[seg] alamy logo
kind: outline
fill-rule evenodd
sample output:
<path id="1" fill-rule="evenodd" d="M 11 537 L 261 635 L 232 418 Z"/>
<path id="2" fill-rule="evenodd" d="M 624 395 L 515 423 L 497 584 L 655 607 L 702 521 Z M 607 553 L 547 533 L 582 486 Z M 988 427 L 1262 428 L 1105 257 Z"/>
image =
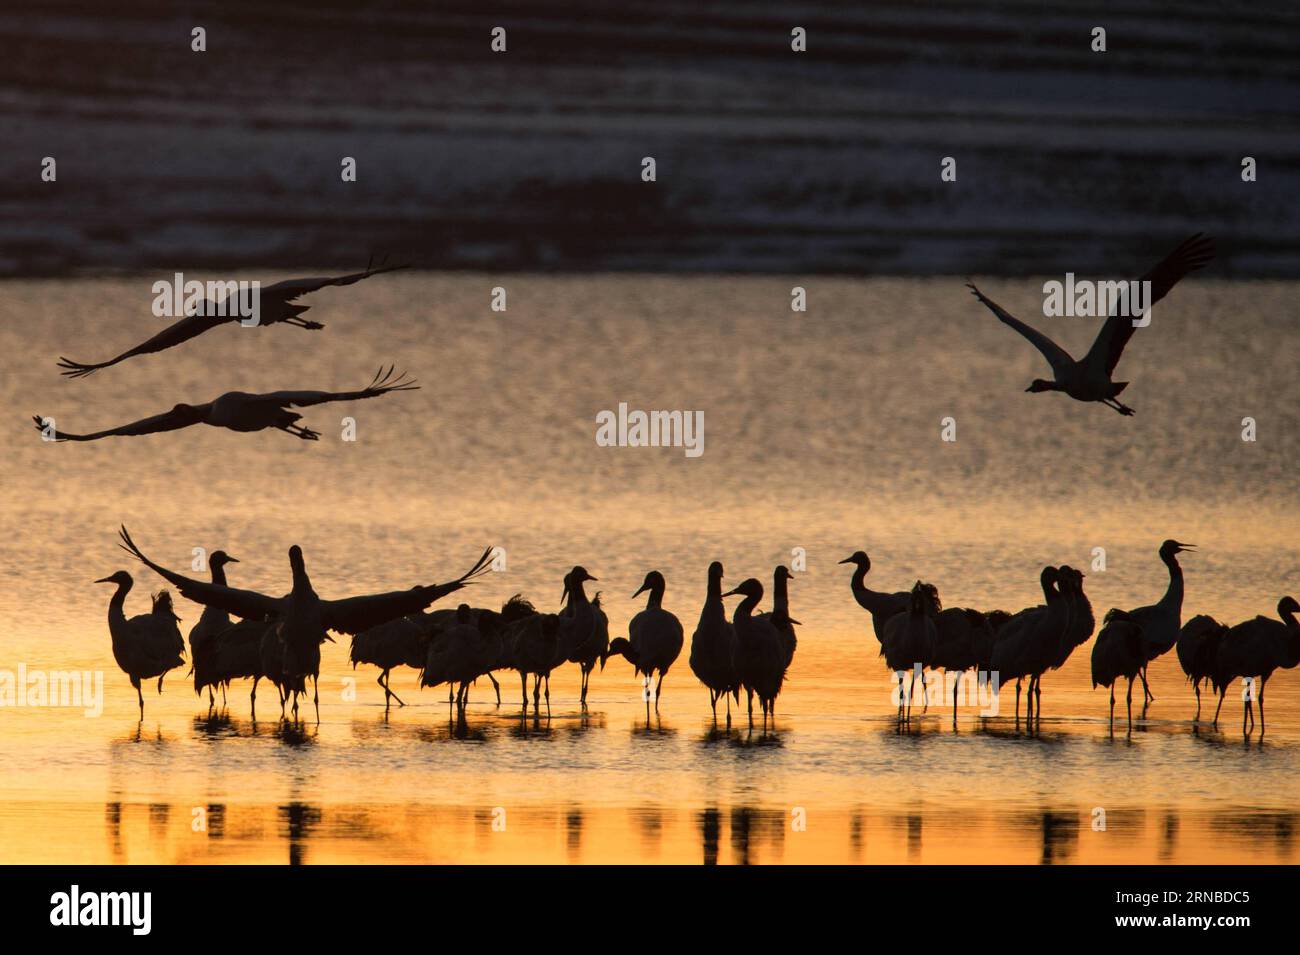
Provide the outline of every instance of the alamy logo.
<path id="1" fill-rule="evenodd" d="M 602 409 L 596 416 L 596 444 L 601 447 L 682 447 L 687 458 L 699 457 L 704 451 L 703 411 L 629 411 L 626 403 L 620 401 L 617 412 Z"/>
<path id="2" fill-rule="evenodd" d="M 1044 300 L 1043 313 L 1045 317 L 1106 317 L 1113 314 L 1132 318 L 1134 327 L 1144 327 L 1150 324 L 1152 306 L 1150 281 L 1106 281 L 1076 280 L 1073 272 L 1067 273 L 1065 283 L 1054 280 L 1046 282 L 1043 287 Z"/>
<path id="3" fill-rule="evenodd" d="M 183 273 L 177 272 L 171 282 L 160 280 L 153 283 L 152 290 L 155 296 L 152 305 L 153 314 L 157 317 L 205 316 L 210 317 L 239 317 L 241 326 L 257 326 L 260 321 L 260 281 L 210 281 L 205 284 L 196 280 L 185 281 Z"/>
<path id="4" fill-rule="evenodd" d="M 28 707 L 32 708 L 55 707 L 83 708 L 84 717 L 93 718 L 103 714 L 104 671 L 48 671 L 28 668 L 20 662 L 17 670 L 0 669 L 0 708 L 13 707 Z"/>
<path id="5" fill-rule="evenodd" d="M 81 892 L 79 886 L 74 883 L 69 892 L 56 892 L 51 897 L 50 924 L 56 926 L 131 926 L 134 936 L 148 935 L 151 930 L 151 893 L 146 891 L 120 892 Z"/>

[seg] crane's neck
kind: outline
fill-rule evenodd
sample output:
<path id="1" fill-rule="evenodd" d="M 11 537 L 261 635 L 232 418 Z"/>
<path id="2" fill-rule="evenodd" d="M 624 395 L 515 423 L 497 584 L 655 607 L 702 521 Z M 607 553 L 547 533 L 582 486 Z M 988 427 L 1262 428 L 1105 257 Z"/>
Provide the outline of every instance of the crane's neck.
<path id="1" fill-rule="evenodd" d="M 584 584 L 583 580 L 570 584 L 569 593 L 570 606 L 578 606 L 588 604 L 589 601 L 585 593 Z"/>
<path id="2" fill-rule="evenodd" d="M 866 587 L 865 579 L 870 567 L 866 565 L 858 565 L 851 580 L 851 587 L 853 594 L 859 605 L 873 614 L 887 612 L 893 607 L 891 595 L 874 591 Z"/>
<path id="3" fill-rule="evenodd" d="M 125 598 L 133 586 L 133 581 L 129 580 L 118 584 L 118 588 L 112 597 L 109 604 L 108 617 L 111 635 L 115 632 L 114 623 L 125 623 L 126 619 L 124 609 Z"/>
<path id="4" fill-rule="evenodd" d="M 1164 610 L 1180 617 L 1184 593 L 1184 582 L 1183 573 L 1175 555 L 1170 555 L 1162 558 L 1169 569 L 1170 581 L 1166 592 L 1158 604 Z"/>
<path id="5" fill-rule="evenodd" d="M 774 579 L 773 592 L 773 616 L 780 619 L 788 617 L 789 602 L 788 597 L 788 581 L 784 575 L 775 575 Z"/>
<path id="6" fill-rule="evenodd" d="M 646 609 L 661 609 L 665 589 L 663 585 L 655 585 L 648 591 Z"/>
<path id="7" fill-rule="evenodd" d="M 747 595 L 736 608 L 733 615 L 733 622 L 738 625 L 749 620 L 753 611 L 761 599 L 761 595 Z"/>
<path id="8" fill-rule="evenodd" d="M 212 583 L 223 586 L 227 586 L 227 580 L 224 568 L 224 564 L 215 564 L 211 566 L 211 579 Z"/>

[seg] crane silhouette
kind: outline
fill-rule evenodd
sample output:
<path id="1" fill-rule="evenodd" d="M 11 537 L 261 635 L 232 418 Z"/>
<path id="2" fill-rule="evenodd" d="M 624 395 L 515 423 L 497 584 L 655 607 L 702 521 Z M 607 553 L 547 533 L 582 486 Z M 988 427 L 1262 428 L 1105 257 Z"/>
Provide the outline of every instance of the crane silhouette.
<path id="1" fill-rule="evenodd" d="M 1197 705 L 1193 722 L 1199 722 L 1201 711 L 1201 684 L 1208 682 L 1212 687 L 1217 672 L 1218 654 L 1224 637 L 1230 628 L 1208 615 L 1197 615 L 1181 628 L 1176 644 L 1176 655 L 1194 690 Z"/>
<path id="2" fill-rule="evenodd" d="M 205 605 L 213 605 L 249 620 L 275 621 L 273 631 L 281 646 L 278 687 L 288 687 L 293 697 L 293 713 L 297 717 L 299 695 L 305 692 L 305 677 L 313 677 L 313 699 L 319 721 L 317 677 L 320 663 L 320 646 L 328 637 L 328 630 L 355 635 L 378 624 L 422 610 L 490 570 L 490 548 L 485 550 L 472 569 L 449 583 L 413 587 L 407 590 L 323 601 L 312 588 L 300 547 L 293 545 L 288 552 L 293 582 L 291 593 L 277 597 L 200 581 L 175 573 L 146 558 L 122 526 L 120 533 L 124 549 L 178 588 L 183 597 Z M 263 649 L 264 662 L 275 663 L 275 653 Z M 274 678 L 275 669 L 267 669 L 267 675 Z"/>
<path id="3" fill-rule="evenodd" d="M 1060 590 L 1061 575 L 1058 568 L 1048 565 L 1040 573 L 1040 584 L 1046 604 L 1025 609 L 1012 616 L 998 628 L 990 660 L 990 669 L 998 674 L 1000 687 L 1011 679 L 1016 679 L 1016 723 L 1019 724 L 1019 701 L 1022 681 L 1028 677 L 1029 685 L 1026 694 L 1026 721 L 1031 730 L 1034 726 L 1035 694 L 1038 679 L 1056 660 L 1070 620 L 1067 600 Z"/>
<path id="4" fill-rule="evenodd" d="M 588 581 L 596 582 L 597 578 L 591 575 L 581 566 L 575 566 L 564 578 L 564 606 L 560 614 L 561 626 L 560 634 L 566 660 L 579 665 L 581 677 L 580 704 L 585 708 L 587 699 L 589 676 L 603 656 L 607 654 L 609 645 L 608 619 L 600 604 L 599 593 L 593 601 L 587 598 L 583 584 Z M 546 677 L 548 697 L 549 702 L 549 679 Z"/>
<path id="5" fill-rule="evenodd" d="M 899 702 L 898 718 L 901 723 L 910 720 L 914 686 L 917 673 L 921 673 L 923 697 L 926 693 L 925 668 L 933 666 L 939 639 L 935 618 L 940 610 L 937 590 L 933 585 L 917 580 L 909 596 L 909 606 L 906 612 L 896 615 L 887 622 L 880 652 L 890 669 L 898 678 Z M 902 694 L 902 679 L 904 673 L 912 673 L 905 702 Z"/>
<path id="6" fill-rule="evenodd" d="M 129 572 L 122 570 L 94 582 L 115 584 L 117 588 L 109 603 L 108 620 L 113 656 L 120 669 L 127 674 L 133 687 L 137 690 L 141 721 L 145 715 L 141 681 L 157 678 L 157 690 L 161 694 L 164 674 L 184 664 L 184 644 L 177 625 L 179 620 L 173 608 L 170 594 L 164 591 L 153 599 L 150 613 L 127 618 L 124 611 L 125 599 L 135 583 Z"/>
<path id="7" fill-rule="evenodd" d="M 957 727 L 957 713 L 961 678 L 965 671 L 973 668 L 978 669 L 989 659 L 995 639 L 995 634 L 986 614 L 971 608 L 942 608 L 937 590 L 933 596 L 934 621 L 936 628 L 936 644 L 931 659 L 931 666 L 943 669 L 946 673 L 955 673 L 953 707 L 953 728 Z"/>
<path id="8" fill-rule="evenodd" d="M 1124 415 L 1132 415 L 1134 410 L 1119 402 L 1117 397 L 1130 382 L 1114 382 L 1111 377 L 1135 329 L 1134 320 L 1137 316 L 1121 314 L 1117 310 L 1107 318 L 1088 353 L 1080 360 L 1075 360 L 1067 351 L 1046 335 L 1011 315 L 981 292 L 973 283 L 967 283 L 972 293 L 1004 323 L 1021 334 L 1041 352 L 1053 371 L 1053 380 L 1035 379 L 1025 391 L 1035 393 L 1051 391 L 1062 392 L 1079 401 L 1102 403 Z M 1199 233 L 1185 240 L 1139 281 L 1150 283 L 1147 308 L 1164 298 L 1175 284 L 1191 272 L 1202 268 L 1214 258 L 1214 240 Z"/>
<path id="9" fill-rule="evenodd" d="M 782 564 L 775 568 L 773 578 L 773 611 L 759 615 L 768 618 L 781 636 L 784 658 L 787 671 L 792 662 L 797 645 L 796 627 L 800 622 L 790 617 L 788 586 L 793 577 L 789 569 Z"/>
<path id="10" fill-rule="evenodd" d="M 139 355 L 157 353 L 181 344 L 223 324 L 243 323 L 244 317 L 229 296 L 218 303 L 206 299 L 185 316 L 142 343 L 104 362 L 84 363 L 61 357 L 58 363 L 66 377 L 79 378 Z M 284 324 L 310 330 L 317 330 L 325 327 L 318 322 L 302 320 L 300 316 L 311 307 L 292 304 L 300 297 L 328 286 L 346 286 L 381 273 L 403 269 L 406 265 L 377 268 L 367 267 L 366 271 L 342 276 L 288 280 L 258 289 L 258 327 L 276 324 Z"/>
<path id="11" fill-rule="evenodd" d="M 1076 648 L 1087 642 L 1095 628 L 1095 620 L 1090 602 L 1083 590 L 1084 574 L 1066 564 L 1057 568 L 1058 578 L 1057 590 L 1062 598 L 1065 617 L 1056 651 L 1050 655 L 1049 663 L 1035 674 L 1033 684 L 1036 719 L 1041 723 L 1041 681 L 1046 669 L 1057 670 L 1064 666 Z M 1043 647 L 1044 655 L 1049 655 L 1050 644 Z"/>
<path id="12" fill-rule="evenodd" d="M 204 607 L 199 619 L 191 629 L 188 635 L 191 662 L 197 668 L 204 656 L 206 645 L 220 633 L 231 626 L 230 614 L 215 607 Z M 227 584 L 224 568 L 227 564 L 240 562 L 222 550 L 215 550 L 210 555 L 207 562 L 210 570 L 212 582 L 223 586 Z M 225 700 L 225 682 L 210 681 L 205 678 L 203 685 L 209 690 L 210 709 L 215 703 L 213 690 L 214 686 L 220 686 L 223 693 L 223 704 Z M 200 690 L 196 673 L 196 693 Z"/>
<path id="13" fill-rule="evenodd" d="M 87 434 L 68 433 L 50 426 L 51 419 L 38 415 L 33 416 L 36 428 L 47 440 L 85 442 L 112 436 L 137 436 L 179 430 L 199 423 L 243 433 L 275 428 L 305 440 L 319 440 L 320 433 L 296 424 L 303 416 L 286 409 L 332 402 L 358 400 L 377 397 L 393 392 L 418 390 L 418 384 L 402 375 L 394 377 L 394 368 L 380 369 L 367 388 L 346 392 L 305 391 L 282 391 L 263 394 L 228 392 L 209 402 L 200 405 L 178 404 L 168 411 L 121 426 Z"/>
<path id="14" fill-rule="evenodd" d="M 538 613 L 529 601 L 516 594 L 509 603 L 515 607 L 515 612 L 503 628 L 500 664 L 502 669 L 512 669 L 520 674 L 522 697 L 522 717 L 526 717 L 528 708 L 527 676 L 534 676 L 533 699 L 535 717 L 539 716 L 540 692 L 544 682 L 547 708 L 549 713 L 549 674 L 566 660 L 566 655 L 561 639 L 562 620 L 558 614 Z"/>
<path id="15" fill-rule="evenodd" d="M 391 671 L 402 665 L 418 670 L 424 668 L 430 636 L 427 623 L 418 613 L 396 618 L 367 629 L 353 636 L 350 649 L 350 661 L 354 670 L 359 663 L 378 666 L 381 671 L 376 681 L 384 691 L 386 711 L 394 699 L 401 707 L 406 705 L 391 688 Z"/>
<path id="16" fill-rule="evenodd" d="M 737 640 L 735 660 L 742 686 L 759 696 L 765 730 L 776 699 L 782 688 L 785 672 L 785 647 L 780 633 L 768 618 L 754 616 L 753 612 L 763 597 L 762 583 L 751 577 L 723 596 L 740 595 L 744 597 L 733 613 L 732 621 Z M 748 720 L 752 728 L 752 703 Z"/>
<path id="17" fill-rule="evenodd" d="M 1127 619 L 1141 628 L 1143 663 L 1139 673 L 1144 693 L 1144 706 L 1155 699 L 1149 688 L 1147 677 L 1147 664 L 1175 647 L 1181 628 L 1181 609 L 1184 596 L 1184 576 L 1176 555 L 1181 552 L 1194 550 L 1196 546 L 1169 539 L 1163 542 L 1157 553 L 1168 569 L 1169 581 L 1165 594 L 1156 604 L 1142 607 L 1127 612 Z"/>
<path id="18" fill-rule="evenodd" d="M 1128 723 L 1128 733 L 1132 733 L 1132 709 L 1131 704 L 1133 680 L 1139 675 L 1144 664 L 1142 627 L 1126 612 L 1113 607 L 1106 613 L 1102 628 L 1094 644 L 1091 659 L 1092 687 L 1105 686 L 1110 690 L 1110 732 L 1113 737 L 1114 685 L 1121 676 L 1128 681 L 1126 700 Z"/>
<path id="19" fill-rule="evenodd" d="M 1300 663 L 1300 622 L 1296 618 L 1300 605 L 1293 596 L 1285 596 L 1278 602 L 1277 611 L 1281 621 L 1259 616 L 1232 627 L 1224 636 L 1218 652 L 1215 681 L 1219 692 L 1219 709 L 1227 689 L 1233 679 L 1257 679 L 1257 683 L 1249 684 L 1243 695 L 1243 735 L 1254 730 L 1253 699 L 1258 697 L 1260 736 L 1265 733 L 1264 692 L 1267 681 L 1277 669 L 1290 669 Z M 1217 727 L 1218 711 L 1216 707 L 1215 723 Z M 1251 726 L 1247 730 L 1247 718 Z"/>
<path id="20" fill-rule="evenodd" d="M 214 706 L 212 689 L 219 686 L 222 690 L 224 706 L 226 687 L 236 679 L 253 679 L 250 695 L 250 709 L 254 719 L 257 684 L 263 676 L 261 653 L 262 642 L 270 625 L 259 621 L 241 621 L 204 640 L 191 654 L 195 693 L 201 697 L 204 688 L 209 690 L 209 713 Z"/>
<path id="21" fill-rule="evenodd" d="M 651 695 L 650 682 L 657 670 L 658 678 L 654 691 L 654 707 L 657 712 L 663 679 L 680 654 L 684 641 L 683 627 L 676 616 L 661 606 L 667 585 L 664 577 L 658 570 L 647 572 L 641 587 L 633 595 L 633 599 L 643 593 L 648 593 L 646 607 L 632 618 L 628 626 L 629 638 L 618 637 L 610 642 L 606 653 L 601 659 L 602 672 L 608 656 L 621 655 L 634 666 L 634 672 L 643 679 L 643 699 L 649 712 Z"/>
<path id="22" fill-rule="evenodd" d="M 731 726 L 730 704 L 732 695 L 739 704 L 740 679 L 735 664 L 736 638 L 733 624 L 727 619 L 722 590 L 724 571 L 722 563 L 714 560 L 708 567 L 706 598 L 695 630 L 692 637 L 689 665 L 692 671 L 709 692 L 713 720 L 716 725 L 716 704 L 720 698 L 726 700 L 726 726 Z"/>
<path id="23" fill-rule="evenodd" d="M 490 625 L 484 632 L 475 618 L 474 610 L 465 602 L 458 606 L 454 621 L 440 628 L 437 638 L 430 641 L 427 656 L 421 678 L 421 686 L 435 687 L 446 682 L 453 688 L 457 712 L 462 718 L 465 710 L 469 685 L 498 665 L 502 654 L 501 635 L 495 625 Z"/>

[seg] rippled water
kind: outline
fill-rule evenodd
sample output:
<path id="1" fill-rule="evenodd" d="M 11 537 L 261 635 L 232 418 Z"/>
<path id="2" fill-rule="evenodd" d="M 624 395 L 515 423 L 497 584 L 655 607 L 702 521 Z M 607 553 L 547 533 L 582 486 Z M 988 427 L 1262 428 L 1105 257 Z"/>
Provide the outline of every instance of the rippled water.
<path id="1" fill-rule="evenodd" d="M 0 858 L 9 861 L 1067 861 L 1295 861 L 1300 759 L 1300 680 L 1289 670 L 1269 681 L 1269 735 L 1242 741 L 1239 703 L 1229 701 L 1220 733 L 1190 725 L 1194 702 L 1172 653 L 1150 668 L 1156 701 L 1131 738 L 1107 736 L 1105 691 L 1089 688 L 1086 648 L 1045 682 L 1040 737 L 963 708 L 956 733 L 934 706 L 913 732 L 898 735 L 878 646 L 836 560 L 861 547 L 873 554 L 875 585 L 898 590 L 919 576 L 937 583 L 947 604 L 1015 610 L 1038 601 L 1037 572 L 1045 562 L 1082 566 L 1095 610 L 1153 602 L 1168 578 L 1154 551 L 1165 536 L 1191 541 L 1184 612 L 1238 622 L 1299 591 L 1295 283 L 1196 281 L 1177 288 L 1119 366 L 1135 418 L 1022 389 L 1045 370 L 1036 354 L 971 300 L 959 280 L 401 274 L 315 295 L 311 313 L 327 330 L 224 328 L 178 349 L 69 382 L 57 377 L 56 356 L 98 361 L 152 334 L 150 277 L 5 284 L 0 309 L 0 399 L 11 436 L 3 461 L 5 546 L 0 551 L 0 667 L 103 669 L 106 699 L 102 718 L 52 708 L 0 708 Z M 619 659 L 594 677 L 590 713 L 578 711 L 574 667 L 552 680 L 552 720 L 521 722 L 514 677 L 503 674 L 501 707 L 481 680 L 464 728 L 449 725 L 445 698 L 399 670 L 392 685 L 411 705 L 385 716 L 372 668 L 356 672 L 357 701 L 346 702 L 346 638 L 325 647 L 320 724 L 284 729 L 268 690 L 251 722 L 246 688 L 233 688 L 227 719 L 211 720 L 177 671 L 137 725 L 135 695 L 111 658 L 104 612 L 112 589 L 90 581 L 126 567 L 138 578 L 127 613 L 141 613 L 158 582 L 114 546 L 119 522 L 154 559 L 184 571 L 196 546 L 235 553 L 232 583 L 278 593 L 288 588 L 287 546 L 301 543 L 315 587 L 327 598 L 455 577 L 487 543 L 506 548 L 508 568 L 474 589 L 473 602 L 494 606 L 516 591 L 555 610 L 565 569 L 579 561 L 598 577 L 615 635 L 641 604 L 629 598 L 649 568 L 667 575 L 668 605 L 693 629 L 709 559 L 722 559 L 731 580 L 760 575 L 804 547 L 809 569 L 792 584 L 793 612 L 804 624 L 774 734 L 713 732 L 705 694 L 681 658 L 648 722 L 631 669 Z M 41 443 L 29 416 L 50 414 L 68 431 L 91 431 L 234 389 L 359 388 L 388 361 L 420 377 L 421 392 L 305 411 L 321 443 L 208 429 L 73 445 Z M 703 410 L 706 453 L 596 446 L 595 414 L 622 402 L 633 408 Z M 1009 309 L 1033 321 L 1042 283 L 989 279 L 981 287 Z M 1087 348 L 1095 322 L 1060 318 L 1049 330 L 1074 351 Z M 809 287 L 809 314 L 789 312 L 793 284 Z M 489 290 L 507 287 L 508 312 L 489 311 Z M 343 416 L 356 418 L 358 441 L 338 441 Z M 941 419 L 956 419 L 957 441 L 940 441 Z M 1257 419 L 1258 441 L 1240 440 L 1245 416 Z M 1106 571 L 1090 569 L 1094 547 L 1106 548 Z M 182 601 L 185 631 L 200 613 Z"/>

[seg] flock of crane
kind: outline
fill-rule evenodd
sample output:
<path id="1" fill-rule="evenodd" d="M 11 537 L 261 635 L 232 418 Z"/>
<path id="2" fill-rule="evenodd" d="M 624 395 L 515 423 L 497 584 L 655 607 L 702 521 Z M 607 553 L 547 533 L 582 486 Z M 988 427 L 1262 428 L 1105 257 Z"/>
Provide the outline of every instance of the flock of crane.
<path id="1" fill-rule="evenodd" d="M 518 594 L 497 611 L 469 606 L 428 611 L 433 602 L 460 589 L 490 569 L 487 551 L 464 575 L 447 583 L 338 600 L 322 600 L 312 588 L 299 547 L 289 549 L 293 589 L 280 598 L 228 586 L 224 568 L 236 560 L 219 550 L 210 557 L 211 581 L 190 579 L 148 560 L 122 528 L 122 546 L 205 610 L 188 636 L 195 691 L 208 690 L 210 707 L 234 679 L 253 679 L 252 706 L 260 680 L 270 681 L 295 718 L 310 679 L 318 720 L 321 647 L 332 631 L 352 636 L 351 663 L 377 665 L 386 705 L 405 703 L 390 688 L 391 670 L 402 665 L 419 670 L 421 687 L 445 685 L 463 717 L 469 685 L 486 676 L 501 696 L 494 672 L 518 671 L 525 716 L 531 675 L 534 714 L 544 694 L 549 713 L 549 675 L 566 662 L 580 666 L 580 704 L 585 707 L 591 673 L 614 656 L 623 656 L 641 677 L 647 709 L 684 647 L 684 631 L 678 618 L 662 606 L 667 582 L 657 570 L 648 573 L 637 595 L 648 593 L 646 607 L 631 620 L 627 636 L 612 639 L 598 595 L 589 600 L 583 585 L 596 579 L 577 565 L 564 578 L 564 605 L 557 614 L 542 613 Z M 996 687 L 1015 679 L 1017 726 L 1022 686 L 1027 680 L 1025 719 L 1032 729 L 1041 718 L 1041 680 L 1094 635 L 1095 619 L 1083 586 L 1084 574 L 1067 566 L 1043 568 L 1040 579 L 1044 603 L 1014 613 L 942 607 L 936 587 L 917 581 L 910 591 L 876 592 L 864 584 L 871 561 L 861 550 L 841 563 L 853 564 L 852 593 L 870 614 L 885 662 L 897 675 L 913 674 L 905 700 L 900 692 L 898 720 L 908 722 L 917 673 L 926 692 L 926 670 L 953 673 L 953 720 L 955 725 L 961 676 L 971 669 Z M 1147 664 L 1173 648 L 1195 691 L 1199 722 L 1201 687 L 1207 683 L 1219 694 L 1215 725 L 1229 684 L 1238 678 L 1251 681 L 1244 697 L 1243 730 L 1253 731 L 1256 699 L 1264 732 L 1264 685 L 1275 670 L 1300 663 L 1299 605 L 1289 595 L 1278 602 L 1278 620 L 1260 617 L 1229 627 L 1203 614 L 1182 625 L 1183 577 L 1176 556 L 1190 546 L 1168 539 L 1158 550 L 1171 575 L 1168 590 L 1155 605 L 1107 612 L 1092 651 L 1092 684 L 1110 689 L 1110 728 L 1114 729 L 1115 682 L 1125 677 L 1130 732 L 1133 680 L 1141 681 L 1145 704 L 1154 699 L 1147 682 Z M 775 568 L 772 610 L 756 612 L 765 590 L 753 577 L 722 593 L 723 565 L 714 561 L 709 567 L 707 596 L 691 643 L 689 667 L 708 689 L 715 721 L 719 701 L 725 701 L 728 726 L 732 699 L 746 691 L 750 725 L 757 694 L 765 729 L 796 651 L 796 621 L 789 615 L 789 569 Z M 201 423 L 244 433 L 275 428 L 307 441 L 320 438 L 289 408 L 374 397 L 418 387 L 390 366 L 361 391 L 228 392 L 202 405 L 176 404 L 170 411 L 87 435 L 65 432 L 40 415 L 34 421 L 48 441 L 79 441 L 171 431 Z M 1117 399 L 1129 383 L 1113 381 L 1113 373 L 1140 321 L 1118 308 L 1107 317 L 1087 355 L 1077 360 L 1044 333 L 1013 316 L 970 284 L 971 291 L 998 319 L 1036 346 L 1053 370 L 1052 380 L 1034 379 L 1026 392 L 1061 392 L 1078 401 L 1101 403 L 1126 416 L 1135 412 Z M 123 608 L 133 577 L 122 570 L 100 581 L 118 585 L 108 614 L 114 657 L 136 687 L 143 719 L 142 680 L 159 679 L 184 663 L 185 650 L 170 594 L 159 593 L 150 613 L 128 619 Z M 106 362 L 59 361 L 65 377 L 80 378 L 135 357 L 165 351 L 225 324 L 241 322 L 240 311 L 206 299 L 169 327 Z M 260 290 L 260 325 L 284 324 L 314 331 L 324 326 L 303 319 L 299 297 L 325 287 L 350 285 L 388 270 L 368 267 L 363 273 L 283 281 Z M 1214 259 L 1214 240 L 1200 234 L 1188 237 L 1138 281 L 1147 283 L 1146 308 L 1163 299 L 1181 279 Z M 742 597 L 728 621 L 724 597 Z"/>
<path id="2" fill-rule="evenodd" d="M 629 621 L 627 637 L 611 637 L 599 594 L 589 599 L 584 585 L 598 580 L 579 565 L 566 574 L 560 612 L 543 613 L 518 594 L 496 610 L 468 605 L 428 611 L 438 599 L 458 591 L 491 569 L 488 549 L 466 573 L 447 583 L 328 601 L 315 594 L 299 547 L 290 548 L 292 591 L 280 598 L 229 586 L 225 567 L 238 561 L 219 549 L 209 557 L 210 581 L 192 579 L 150 561 L 122 527 L 121 547 L 205 609 L 188 635 L 195 694 L 208 692 L 209 704 L 235 680 L 252 679 L 250 705 L 255 716 L 257 685 L 264 679 L 277 689 L 283 719 L 289 706 L 295 720 L 310 679 L 318 722 L 321 649 L 332 631 L 352 635 L 350 663 L 376 665 L 386 707 L 406 705 L 391 688 L 391 671 L 404 665 L 418 671 L 420 687 L 448 686 L 448 701 L 463 721 L 470 685 L 487 676 L 501 701 L 497 672 L 518 672 L 524 719 L 528 713 L 531 676 L 533 714 L 539 718 L 542 698 L 550 714 L 549 677 L 560 666 L 576 663 L 580 672 L 579 705 L 586 709 L 590 675 L 621 655 L 642 679 L 645 707 L 658 709 L 663 680 L 684 648 L 684 630 L 678 617 L 663 607 L 666 582 L 660 571 L 649 571 L 634 598 L 646 593 L 646 606 Z M 899 681 L 912 674 L 905 699 L 900 693 L 898 723 L 909 723 L 916 675 L 938 670 L 957 674 L 953 686 L 953 726 L 962 674 L 972 669 L 993 691 L 1015 679 L 1017 727 L 1022 683 L 1027 680 L 1025 720 L 1032 732 L 1041 722 L 1041 679 L 1092 637 L 1096 623 L 1080 572 L 1068 566 L 1044 567 L 1039 578 L 1045 602 L 1016 613 L 942 607 L 936 586 L 918 580 L 910 591 L 880 592 L 866 587 L 871 559 L 860 550 L 840 563 L 855 565 L 849 585 L 857 602 L 870 613 L 883 660 Z M 1280 599 L 1277 620 L 1260 616 L 1230 627 L 1202 614 L 1182 625 L 1183 572 L 1176 556 L 1194 546 L 1167 539 L 1158 551 L 1170 574 L 1166 593 L 1152 606 L 1108 610 L 1092 650 L 1092 682 L 1110 689 L 1110 731 L 1114 731 L 1115 683 L 1126 678 L 1129 732 L 1134 680 L 1142 683 L 1145 704 L 1154 699 L 1145 677 L 1148 664 L 1173 648 L 1196 693 L 1198 722 L 1202 685 L 1208 683 L 1220 696 L 1214 726 L 1228 688 L 1238 679 L 1250 681 L 1243 697 L 1243 733 L 1254 731 L 1253 703 L 1258 701 L 1260 734 L 1264 733 L 1264 687 L 1275 670 L 1300 664 L 1300 604 L 1291 596 Z M 715 723 L 719 701 L 726 701 L 726 725 L 731 726 L 731 700 L 747 693 L 749 725 L 754 724 L 753 699 L 758 696 L 764 730 L 775 725 L 775 705 L 797 649 L 796 621 L 789 613 L 789 568 L 775 568 L 771 611 L 757 613 L 765 588 L 754 577 L 723 593 L 724 566 L 715 560 L 708 568 L 706 597 L 690 645 L 689 668 L 707 689 Z M 118 585 L 108 612 L 114 658 L 136 688 L 143 720 L 142 681 L 156 679 L 185 664 L 185 647 L 169 592 L 155 595 L 150 613 L 127 619 L 123 603 L 134 582 L 126 570 L 100 580 Z M 724 599 L 742 597 L 728 620 Z"/>

